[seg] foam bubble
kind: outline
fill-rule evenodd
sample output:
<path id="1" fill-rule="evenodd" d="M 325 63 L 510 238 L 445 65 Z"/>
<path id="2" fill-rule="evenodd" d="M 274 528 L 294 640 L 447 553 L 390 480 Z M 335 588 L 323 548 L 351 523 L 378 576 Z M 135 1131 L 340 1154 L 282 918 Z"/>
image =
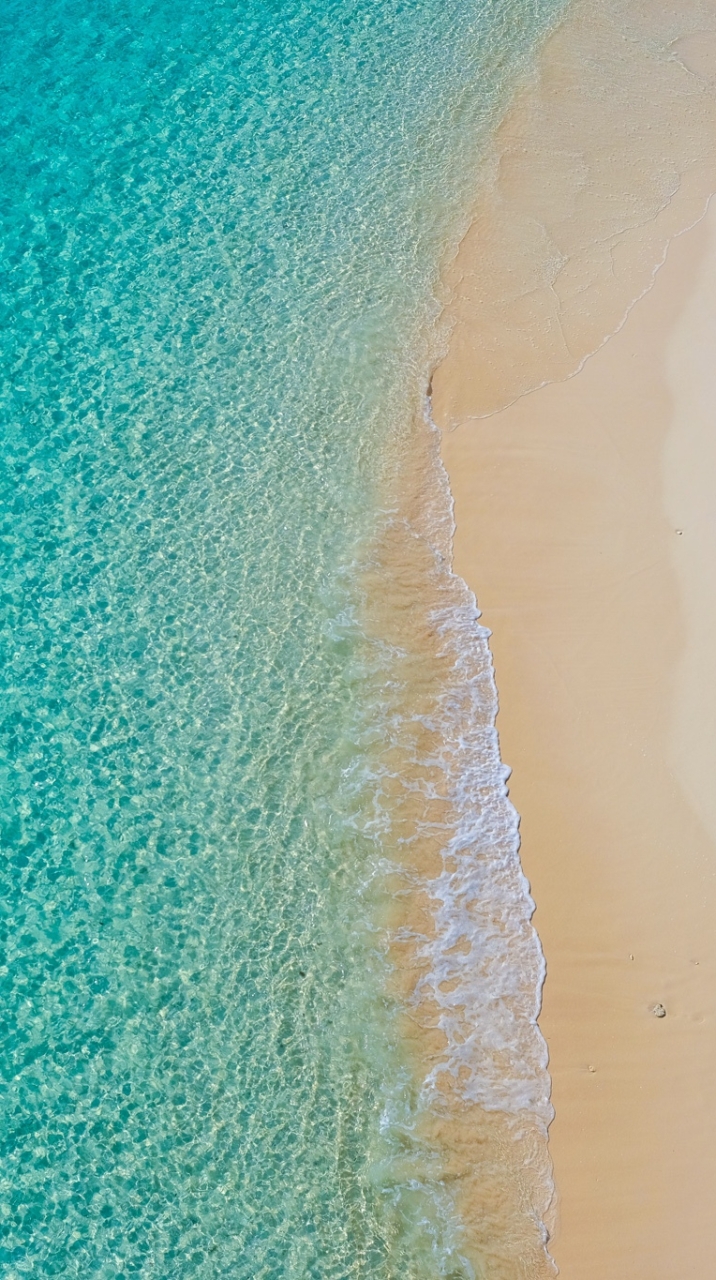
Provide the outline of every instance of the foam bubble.
<path id="1" fill-rule="evenodd" d="M 519 1256 L 534 1258 L 534 1276 L 553 1274 L 546 1223 L 554 1193 L 546 1132 L 553 1115 L 547 1048 L 537 1022 L 546 963 L 532 920 L 534 904 L 519 858 L 519 818 L 508 796 L 509 769 L 501 758 L 496 722 L 498 700 L 487 628 L 481 624 L 477 599 L 452 568 L 453 502 L 439 454 L 439 435 L 427 397 L 417 415 L 411 451 L 403 453 L 403 490 L 399 507 L 387 511 L 382 544 L 376 555 L 379 583 L 391 582 L 391 598 L 372 596 L 371 633 L 375 643 L 375 679 L 381 681 L 382 733 L 376 745 L 381 764 L 375 769 L 373 823 L 390 863 L 388 877 L 393 889 L 391 948 L 406 1015 L 405 1028 L 421 1098 L 422 1126 L 449 1171 L 467 1238 L 473 1243 L 479 1266 L 494 1253 L 490 1274 L 505 1275 Z"/>

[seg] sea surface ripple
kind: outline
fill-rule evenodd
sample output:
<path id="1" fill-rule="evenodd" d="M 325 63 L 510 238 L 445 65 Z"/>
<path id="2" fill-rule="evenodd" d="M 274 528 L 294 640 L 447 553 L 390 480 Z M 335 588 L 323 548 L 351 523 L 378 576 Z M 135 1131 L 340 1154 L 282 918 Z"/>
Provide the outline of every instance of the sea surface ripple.
<path id="1" fill-rule="evenodd" d="M 8 0 L 0 18 L 1 549 L 0 688 L 2 882 L 0 1272 L 6 1280 L 27 1276 L 157 1280 L 399 1278 L 467 1275 L 448 1197 L 405 1152 L 412 1089 L 386 983 L 390 961 L 380 919 L 381 837 L 370 817 L 366 643 L 356 609 L 362 559 L 375 527 L 387 441 L 407 440 L 410 406 L 424 386 L 439 264 L 464 229 L 482 135 L 546 16 L 524 0 L 497 5 L 449 0 Z"/>

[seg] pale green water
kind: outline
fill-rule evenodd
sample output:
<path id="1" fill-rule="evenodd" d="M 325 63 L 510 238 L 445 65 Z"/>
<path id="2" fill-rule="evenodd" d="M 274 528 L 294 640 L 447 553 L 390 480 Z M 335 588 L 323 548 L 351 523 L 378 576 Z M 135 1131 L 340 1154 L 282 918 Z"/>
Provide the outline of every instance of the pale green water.
<path id="1" fill-rule="evenodd" d="M 1 1277 L 298 1278 L 468 1276 L 449 1200 L 409 1137 L 413 1099 L 385 986 L 386 959 L 376 911 L 383 847 L 370 817 L 367 746 L 377 716 L 366 699 L 364 645 L 355 619 L 356 571 L 375 522 L 385 443 L 400 441 L 424 366 L 437 263 L 464 223 L 482 134 L 497 100 L 549 15 L 520 0 L 475 5 L 464 0 L 287 0 L 283 3 L 10 0 L 2 14 L 2 477 L 2 1017 Z"/>

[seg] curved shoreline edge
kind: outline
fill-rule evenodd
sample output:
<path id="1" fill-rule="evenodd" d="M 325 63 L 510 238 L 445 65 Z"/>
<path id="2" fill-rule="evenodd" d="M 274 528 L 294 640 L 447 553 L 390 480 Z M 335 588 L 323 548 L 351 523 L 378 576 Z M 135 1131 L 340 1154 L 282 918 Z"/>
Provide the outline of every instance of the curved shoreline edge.
<path id="1" fill-rule="evenodd" d="M 577 5 L 545 45 L 536 81 L 525 88 L 497 134 L 495 157 L 470 230 L 448 275 L 453 291 L 450 350 L 433 375 L 431 390 L 456 512 L 455 571 L 476 591 L 489 630 L 500 696 L 498 727 L 503 758 L 513 766 L 509 793 L 522 818 L 522 860 L 537 903 L 536 922 L 549 967 L 540 1024 L 549 1045 L 556 1119 L 549 1135 L 560 1204 L 553 1253 L 566 1280 L 665 1280 L 677 1273 L 706 1274 L 710 1245 L 705 1227 L 715 1192 L 716 1118 L 706 1100 L 716 1061 L 713 1009 L 716 822 L 706 780 L 716 766 L 707 641 L 716 617 L 716 542 L 710 516 L 716 497 L 709 342 L 716 314 L 716 212 L 703 209 L 716 187 L 713 120 L 716 107 L 716 9 L 689 4 L 676 33 L 653 6 L 640 9 L 639 72 L 631 88 L 623 65 L 618 83 L 631 94 L 631 132 L 609 112 L 583 141 L 586 159 L 597 143 L 624 165 L 611 190 L 652 199 L 664 155 L 647 149 L 638 110 L 652 98 L 674 118 L 673 155 L 685 161 L 677 186 L 651 217 L 633 218 L 611 280 L 588 254 L 569 271 L 541 248 L 532 258 L 517 253 L 516 229 L 541 220 L 553 245 L 569 234 L 576 249 L 590 244 L 609 172 L 595 163 L 576 203 L 567 181 L 575 152 L 550 187 L 551 208 L 545 211 L 544 171 L 527 143 L 536 121 L 563 127 L 594 28 Z M 677 42 L 697 94 L 675 92 L 670 54 Z M 532 377 L 514 395 L 504 380 L 512 367 Z M 602 72 L 611 55 L 603 31 L 597 33 Z M 648 188 L 629 187 L 636 165 Z M 531 288 L 514 285 L 520 272 L 531 272 Z M 559 153 L 548 130 L 540 145 Z M 561 273 L 562 296 L 550 312 Z M 662 1000 L 668 1016 L 652 1016 Z"/>
<path id="2" fill-rule="evenodd" d="M 451 569 L 452 501 L 439 453 L 441 438 L 424 402 L 417 407 L 414 449 L 401 459 L 399 504 L 388 516 L 373 559 L 377 582 L 367 576 L 367 630 L 393 653 L 393 679 L 382 690 L 386 739 L 381 748 L 381 812 L 389 817 L 385 846 L 390 849 L 388 940 L 398 1004 L 404 1011 L 398 1027 L 415 1082 L 415 1109 L 411 1140 L 431 1181 L 454 1205 L 457 1274 L 508 1280 L 517 1274 L 545 1280 L 556 1272 L 547 1247 L 554 1191 L 546 1131 L 552 1117 L 546 1043 L 536 1021 L 546 963 L 532 920 L 534 905 L 519 857 L 518 816 L 506 790 L 509 771 L 501 760 L 496 729 L 497 697 L 488 637 L 470 587 Z"/>

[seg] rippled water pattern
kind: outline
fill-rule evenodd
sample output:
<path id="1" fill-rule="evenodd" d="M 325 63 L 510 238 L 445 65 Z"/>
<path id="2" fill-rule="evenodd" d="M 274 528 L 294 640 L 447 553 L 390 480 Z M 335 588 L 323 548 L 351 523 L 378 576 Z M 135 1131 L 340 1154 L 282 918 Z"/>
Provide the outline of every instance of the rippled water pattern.
<path id="1" fill-rule="evenodd" d="M 441 251 L 460 232 L 481 132 L 517 54 L 528 47 L 539 19 L 523 0 L 497 6 L 457 0 L 153 0 L 9 0 L 0 17 L 2 240 L 2 670 L 2 966 L 0 1275 L 18 1277 L 389 1279 L 464 1275 L 448 1208 L 407 1144 L 411 1090 L 394 1037 L 374 897 L 382 851 L 360 815 L 366 724 L 353 584 L 362 544 L 370 533 L 383 444 L 405 419 L 406 389 L 424 375 L 412 352 L 434 309 L 431 292 Z"/>

